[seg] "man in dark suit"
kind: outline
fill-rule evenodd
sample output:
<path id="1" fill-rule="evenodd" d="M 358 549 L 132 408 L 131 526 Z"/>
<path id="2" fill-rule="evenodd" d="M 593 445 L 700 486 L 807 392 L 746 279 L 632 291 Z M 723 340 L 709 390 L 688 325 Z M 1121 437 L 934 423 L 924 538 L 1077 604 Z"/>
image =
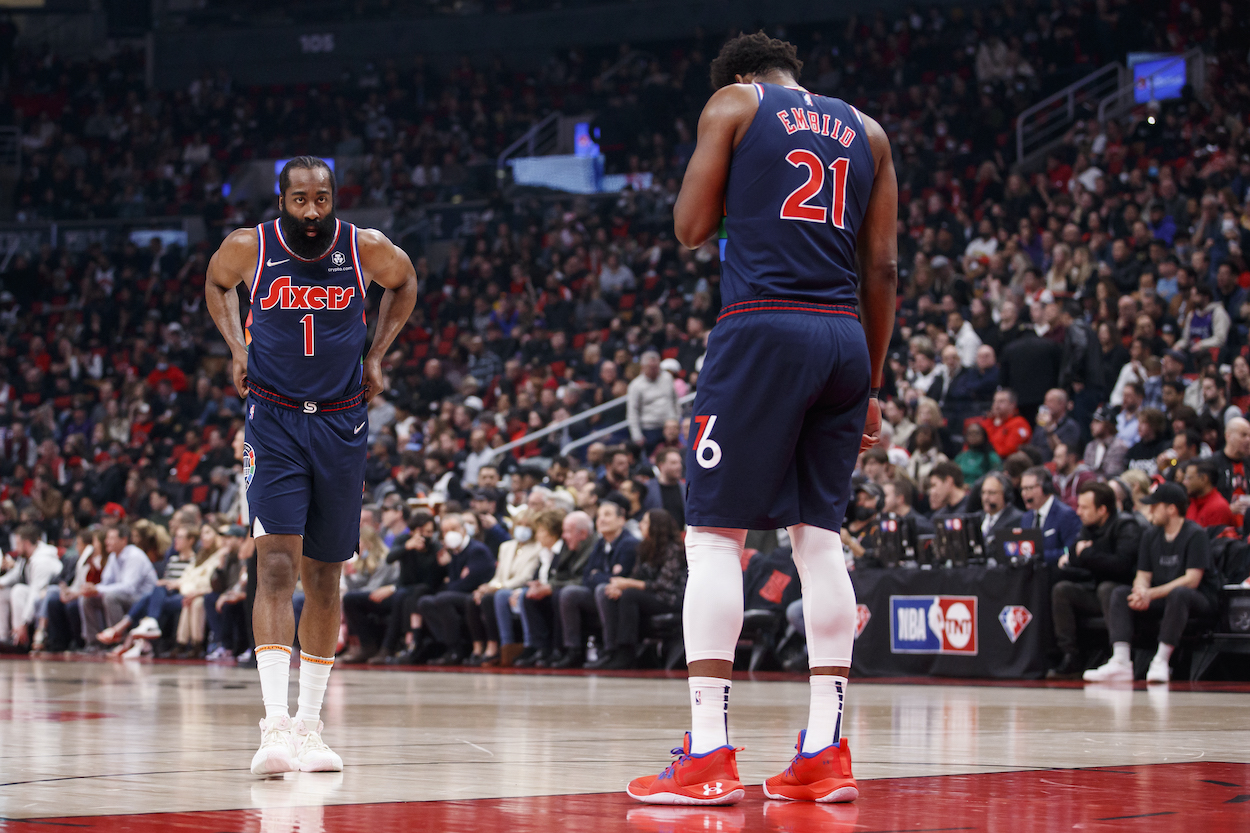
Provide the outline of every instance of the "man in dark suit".
<path id="1" fill-rule="evenodd" d="M 1020 490 L 1028 510 L 1023 517 L 1022 528 L 1037 528 L 1042 530 L 1043 556 L 1048 565 L 1056 565 L 1065 552 L 1074 547 L 1081 530 L 1081 520 L 1075 512 L 1055 496 L 1052 477 L 1049 471 L 1040 465 L 1025 471 L 1021 478 Z"/>
<path id="2" fill-rule="evenodd" d="M 991 472 L 984 479 L 981 485 L 981 495 L 983 514 L 981 528 L 987 555 L 994 555 L 999 536 L 1013 529 L 1022 528 L 1023 513 L 1012 504 L 1010 498 L 1012 490 L 1008 477 L 998 472 Z"/>
<path id="3" fill-rule="evenodd" d="M 1059 344 L 1042 338 L 1034 332 L 1028 332 L 1003 349 L 1000 359 L 999 383 L 1001 388 L 1006 388 L 1015 392 L 1020 413 L 1031 422 L 1047 391 L 1058 386 L 1059 376 L 1062 363 L 1062 349 Z"/>
<path id="4" fill-rule="evenodd" d="M 684 505 L 685 489 L 685 482 L 682 477 L 684 456 L 679 450 L 669 448 L 658 453 L 656 460 L 657 477 L 648 481 L 642 503 L 642 510 L 662 508 L 668 511 L 677 522 L 679 529 L 683 529 L 685 525 Z"/>

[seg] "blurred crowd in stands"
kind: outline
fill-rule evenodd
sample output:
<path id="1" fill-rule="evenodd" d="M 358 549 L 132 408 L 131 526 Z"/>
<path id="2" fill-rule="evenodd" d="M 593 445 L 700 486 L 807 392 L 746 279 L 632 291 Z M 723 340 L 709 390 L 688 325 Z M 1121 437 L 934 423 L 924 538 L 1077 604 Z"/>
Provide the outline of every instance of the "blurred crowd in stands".
<path id="1" fill-rule="evenodd" d="M 221 187 L 243 162 L 301 152 L 365 158 L 364 175 L 339 182 L 339 209 L 372 205 L 415 214 L 434 201 L 486 197 L 476 225 L 437 256 L 413 250 L 423 299 L 386 363 L 390 389 L 373 400 L 361 550 L 346 579 L 344 645 L 351 659 L 626 664 L 645 615 L 670 610 L 679 596 L 682 461 L 690 430 L 679 399 L 693 389 L 719 306 L 717 247 L 685 251 L 673 241 L 671 213 L 717 41 L 704 37 L 642 49 L 592 56 L 573 49 L 533 72 L 508 71 L 504 63 L 365 67 L 338 85 L 248 90 L 221 74 L 172 92 L 144 89 L 139 55 L 80 62 L 24 51 L 14 57 L 0 115 L 20 124 L 25 161 L 14 208 L 21 219 L 202 214 L 215 234 L 275 216 L 272 204 L 226 202 Z M 857 500 L 843 534 L 853 566 L 873 565 L 865 540 L 883 511 L 930 525 L 935 514 L 983 511 L 991 529 L 1015 510 L 1063 530 L 1045 556 L 1056 565 L 1109 521 L 1080 510 L 1082 490 L 1096 480 L 1116 491 L 1111 513 L 1139 511 L 1155 480 L 1183 483 L 1192 519 L 1244 538 L 1250 395 L 1250 175 L 1248 21 L 1231 2 L 1023 2 L 965 11 L 934 7 L 782 33 L 800 43 L 808 87 L 844 97 L 881 121 L 891 137 L 900 183 L 900 301 L 885 388 L 883 443 L 860 460 Z M 6 632 L 53 647 L 113 645 L 140 653 L 158 631 L 165 651 L 246 654 L 249 541 L 238 524 L 241 403 L 229 383 L 228 355 L 202 305 L 204 270 L 215 242 L 185 250 L 157 241 L 16 252 L 0 275 L 0 516 L 24 586 L 27 619 Z M 1207 85 L 1109 122 L 1079 121 L 1036 173 L 1010 171 L 1013 116 L 1047 92 L 1133 49 L 1176 51 L 1204 48 Z M 577 199 L 494 193 L 493 159 L 500 149 L 549 110 L 594 111 L 610 170 L 653 173 L 651 188 Z M 620 396 L 628 398 L 593 417 L 499 452 L 499 447 Z M 583 636 L 592 629 L 601 642 L 592 661 Z M 57 549 L 63 567 L 52 577 L 49 546 Z M 124 594 L 99 593 L 125 579 Z"/>

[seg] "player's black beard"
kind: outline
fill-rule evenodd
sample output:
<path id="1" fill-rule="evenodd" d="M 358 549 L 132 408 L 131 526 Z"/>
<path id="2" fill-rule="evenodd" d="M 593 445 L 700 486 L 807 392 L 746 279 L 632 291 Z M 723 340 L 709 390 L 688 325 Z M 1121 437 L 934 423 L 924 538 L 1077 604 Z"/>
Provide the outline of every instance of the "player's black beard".
<path id="1" fill-rule="evenodd" d="M 319 258 L 326 254 L 333 242 L 336 223 L 335 215 L 333 211 L 321 219 L 314 221 L 303 221 L 281 208 L 280 221 L 286 243 L 297 256 L 310 260 Z M 306 233 L 311 229 L 315 229 L 317 233 L 311 237 Z"/>

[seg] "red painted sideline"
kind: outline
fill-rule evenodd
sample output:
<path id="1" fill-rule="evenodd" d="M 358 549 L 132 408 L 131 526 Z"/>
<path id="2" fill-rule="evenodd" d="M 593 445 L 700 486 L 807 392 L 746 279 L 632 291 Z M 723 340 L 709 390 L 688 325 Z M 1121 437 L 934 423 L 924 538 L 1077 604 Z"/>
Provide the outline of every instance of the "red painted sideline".
<path id="1" fill-rule="evenodd" d="M 861 782 L 861 799 L 852 805 L 794 804 L 764 800 L 758 787 L 749 788 L 747 801 L 729 808 L 675 808 L 640 805 L 621 793 L 457 801 L 411 802 L 46 819 L 0 822 L 5 833 L 46 833 L 58 829 L 147 833 L 238 831 L 244 833 L 311 831 L 368 831 L 372 833 L 443 833 L 447 831 L 507 831 L 511 833 L 549 833 L 554 830 L 593 830 L 598 833 L 747 833 L 779 831 L 794 833 L 902 833 L 906 831 L 1005 831 L 1027 833 L 1080 830 L 1167 833 L 1178 830 L 1229 831 L 1250 829 L 1250 764 L 1205 762 L 1197 763 L 888 779 Z M 271 792 L 280 797 L 282 784 L 273 783 Z"/>

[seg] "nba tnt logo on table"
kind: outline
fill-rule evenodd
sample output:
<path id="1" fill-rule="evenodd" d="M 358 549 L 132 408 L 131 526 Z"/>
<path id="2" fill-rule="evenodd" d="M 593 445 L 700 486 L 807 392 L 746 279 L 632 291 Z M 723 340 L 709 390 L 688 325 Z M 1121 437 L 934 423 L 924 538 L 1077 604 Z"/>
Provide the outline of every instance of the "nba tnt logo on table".
<path id="1" fill-rule="evenodd" d="M 892 653 L 914 653 L 976 655 L 978 651 L 977 616 L 977 596 L 942 596 L 890 596 L 891 648 Z"/>

